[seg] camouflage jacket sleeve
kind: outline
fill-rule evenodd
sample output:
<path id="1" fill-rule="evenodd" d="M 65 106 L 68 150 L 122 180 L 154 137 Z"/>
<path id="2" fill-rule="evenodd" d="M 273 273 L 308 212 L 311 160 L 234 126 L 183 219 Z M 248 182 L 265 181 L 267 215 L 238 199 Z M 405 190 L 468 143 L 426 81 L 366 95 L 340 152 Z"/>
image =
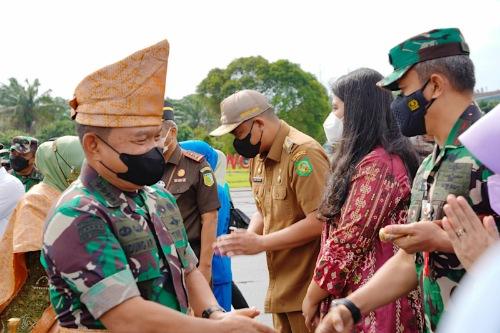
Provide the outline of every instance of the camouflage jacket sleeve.
<path id="1" fill-rule="evenodd" d="M 93 317 L 97 319 L 112 308 L 133 297 L 140 295 L 139 291 L 132 273 L 128 266 L 125 253 L 106 222 L 105 211 L 96 202 L 82 196 L 76 197 L 57 208 L 47 223 L 44 239 L 42 261 L 48 273 L 51 283 L 51 300 L 58 313 L 69 311 L 80 302 L 86 306 Z"/>

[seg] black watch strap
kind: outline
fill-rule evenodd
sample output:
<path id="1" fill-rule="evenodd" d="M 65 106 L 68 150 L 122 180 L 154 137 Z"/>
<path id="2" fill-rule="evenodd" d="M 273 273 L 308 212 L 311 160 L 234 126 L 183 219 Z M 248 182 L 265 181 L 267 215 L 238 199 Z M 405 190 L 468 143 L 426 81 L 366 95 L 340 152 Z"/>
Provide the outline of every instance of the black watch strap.
<path id="1" fill-rule="evenodd" d="M 331 304 L 331 308 L 335 307 L 339 305 L 343 305 L 347 307 L 347 308 L 350 312 L 351 313 L 354 324 L 358 323 L 361 319 L 361 312 L 360 310 L 353 302 L 346 298 L 341 298 L 343 299 L 337 299 L 333 300 Z"/>
<path id="2" fill-rule="evenodd" d="M 219 306 L 213 306 L 206 309 L 202 312 L 202 318 L 204 318 L 209 319 L 211 315 L 215 312 L 221 312 L 225 313 L 226 311 L 222 308 Z"/>

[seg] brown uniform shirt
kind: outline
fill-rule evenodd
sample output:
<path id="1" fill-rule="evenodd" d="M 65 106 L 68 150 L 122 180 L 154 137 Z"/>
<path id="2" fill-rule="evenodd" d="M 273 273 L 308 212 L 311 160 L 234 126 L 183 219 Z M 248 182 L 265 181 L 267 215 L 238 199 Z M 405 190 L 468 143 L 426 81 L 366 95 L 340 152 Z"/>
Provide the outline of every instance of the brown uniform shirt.
<path id="1" fill-rule="evenodd" d="M 264 223 L 264 235 L 281 230 L 303 219 L 308 214 L 318 209 L 321 201 L 329 169 L 328 159 L 321 145 L 310 137 L 281 121 L 281 126 L 274 142 L 267 156 L 258 155 L 252 162 L 250 170 L 250 178 L 256 204 L 263 217 Z M 300 311 L 302 302 L 313 274 L 320 246 L 320 235 L 318 238 L 302 246 L 290 249 L 275 251 L 266 251 L 269 274 L 269 286 L 266 299 L 265 308 L 266 312 L 278 313 Z"/>
<path id="2" fill-rule="evenodd" d="M 166 170 L 162 179 L 165 184 L 165 188 L 175 196 L 184 222 L 190 244 L 197 257 L 200 258 L 201 242 L 201 231 L 202 227 L 201 218 L 202 214 L 212 211 L 217 211 L 220 207 L 216 182 L 212 170 L 202 155 L 189 151 L 184 150 L 178 145 L 166 164 Z"/>

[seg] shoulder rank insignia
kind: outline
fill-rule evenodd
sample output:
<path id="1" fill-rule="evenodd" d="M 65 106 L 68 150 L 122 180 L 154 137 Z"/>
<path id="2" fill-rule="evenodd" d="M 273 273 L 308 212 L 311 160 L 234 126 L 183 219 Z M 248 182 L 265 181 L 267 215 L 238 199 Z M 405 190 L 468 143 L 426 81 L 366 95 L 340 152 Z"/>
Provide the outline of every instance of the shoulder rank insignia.
<path id="1" fill-rule="evenodd" d="M 283 146 L 283 147 L 288 154 L 290 154 L 291 153 L 293 148 L 295 144 L 289 136 L 288 135 L 285 139 Z"/>
<path id="2" fill-rule="evenodd" d="M 295 162 L 294 164 L 297 175 L 302 176 L 308 176 L 312 173 L 313 169 L 313 167 L 309 159 L 310 158 L 305 157 Z"/>
<path id="3" fill-rule="evenodd" d="M 183 155 L 188 158 L 197 162 L 201 162 L 203 160 L 204 156 L 195 152 L 186 150 L 182 150 Z"/>
<path id="4" fill-rule="evenodd" d="M 293 155 L 291 159 L 292 159 L 293 162 L 297 161 L 299 159 L 303 156 L 306 155 L 306 151 L 302 150 L 300 151 L 299 151 Z"/>

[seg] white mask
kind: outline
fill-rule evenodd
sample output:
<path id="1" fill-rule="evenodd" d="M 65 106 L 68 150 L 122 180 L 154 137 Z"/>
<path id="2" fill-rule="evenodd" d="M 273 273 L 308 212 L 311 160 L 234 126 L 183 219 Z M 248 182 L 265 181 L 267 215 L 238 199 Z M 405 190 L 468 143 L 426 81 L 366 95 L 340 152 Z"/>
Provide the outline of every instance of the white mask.
<path id="1" fill-rule="evenodd" d="M 323 124 L 324 131 L 327 138 L 328 143 L 332 145 L 337 143 L 342 139 L 343 127 L 343 123 L 342 119 L 338 118 L 333 112 L 331 112 L 326 119 Z"/>

